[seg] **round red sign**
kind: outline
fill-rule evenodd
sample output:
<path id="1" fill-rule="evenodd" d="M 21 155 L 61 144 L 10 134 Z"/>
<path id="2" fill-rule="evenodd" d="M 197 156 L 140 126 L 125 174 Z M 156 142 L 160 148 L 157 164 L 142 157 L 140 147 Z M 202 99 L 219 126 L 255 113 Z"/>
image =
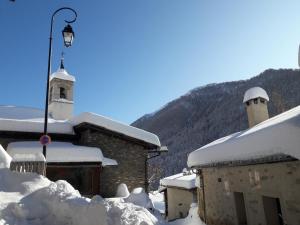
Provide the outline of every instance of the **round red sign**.
<path id="1" fill-rule="evenodd" d="M 47 145 L 51 143 L 51 137 L 48 135 L 42 135 L 40 138 L 40 143 L 43 145 Z"/>

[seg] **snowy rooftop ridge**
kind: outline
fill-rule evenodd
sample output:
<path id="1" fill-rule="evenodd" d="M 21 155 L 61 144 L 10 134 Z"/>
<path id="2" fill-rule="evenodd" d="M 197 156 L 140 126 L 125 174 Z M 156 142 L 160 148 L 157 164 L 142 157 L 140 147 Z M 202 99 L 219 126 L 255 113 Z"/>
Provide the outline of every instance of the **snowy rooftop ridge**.
<path id="1" fill-rule="evenodd" d="M 187 189 L 191 189 L 196 187 L 195 183 L 196 175 L 197 174 L 189 174 L 185 175 L 184 173 L 181 173 L 166 177 L 160 180 L 160 184 L 161 186 L 170 187 L 179 187 Z"/>
<path id="2" fill-rule="evenodd" d="M 283 154 L 300 160 L 300 153 L 299 149 L 300 141 L 299 137 L 300 133 L 300 106 L 297 107 L 271 118 L 249 129 L 226 136 L 208 144 L 190 153 L 188 157 L 188 167 L 203 166 L 216 163 L 218 163 L 258 159 L 270 156 Z"/>
<path id="3" fill-rule="evenodd" d="M 133 138 L 141 140 L 159 147 L 161 146 L 158 136 L 154 134 L 135 127 L 125 124 L 97 114 L 89 112 L 84 112 L 79 115 L 74 117 L 69 120 L 74 126 L 78 125 L 82 123 L 88 123 L 113 131 L 126 135 Z"/>
<path id="4" fill-rule="evenodd" d="M 50 118 L 48 120 L 48 133 L 54 133 L 74 135 L 73 127 L 78 125 L 82 123 L 89 123 L 93 125 L 97 126 L 140 140 L 154 145 L 160 147 L 161 145 L 159 139 L 156 135 L 141 129 L 122 123 L 100 115 L 94 113 L 88 112 L 84 112 L 77 116 L 73 116 L 70 120 L 57 120 Z M 32 108 L 11 106 L 0 106 L 0 130 L 3 131 L 31 132 L 37 132 L 42 133 L 44 124 L 44 111 Z"/>

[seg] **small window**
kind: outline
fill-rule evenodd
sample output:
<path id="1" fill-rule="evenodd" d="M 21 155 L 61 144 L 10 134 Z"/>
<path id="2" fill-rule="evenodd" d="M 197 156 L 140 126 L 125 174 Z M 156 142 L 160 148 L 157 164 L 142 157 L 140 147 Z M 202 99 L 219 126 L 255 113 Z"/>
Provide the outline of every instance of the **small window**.
<path id="1" fill-rule="evenodd" d="M 256 98 L 252 101 L 254 101 L 254 104 L 258 104 L 258 99 Z"/>
<path id="2" fill-rule="evenodd" d="M 260 102 L 264 104 L 265 104 L 265 100 L 261 98 L 260 97 Z"/>
<path id="3" fill-rule="evenodd" d="M 250 105 L 250 101 L 247 101 L 246 104 L 248 107 Z"/>
<path id="4" fill-rule="evenodd" d="M 60 98 L 62 99 L 66 99 L 66 92 L 65 88 L 61 87 L 60 88 Z"/>

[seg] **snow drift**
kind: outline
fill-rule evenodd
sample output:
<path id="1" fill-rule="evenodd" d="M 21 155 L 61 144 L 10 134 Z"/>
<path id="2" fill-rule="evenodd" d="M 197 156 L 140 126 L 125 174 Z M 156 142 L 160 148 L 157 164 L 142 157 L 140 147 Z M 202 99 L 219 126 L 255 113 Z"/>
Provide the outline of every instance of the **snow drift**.
<path id="1" fill-rule="evenodd" d="M 0 190 L 0 197 L 1 201 L 0 208 L 0 224 L 29 225 L 41 224 L 50 225 L 70 224 L 71 225 L 82 225 L 86 224 L 93 225 L 106 225 L 106 210 L 104 204 L 98 201 L 94 201 L 87 198 L 81 197 L 78 191 L 73 188 L 70 184 L 65 181 L 50 182 L 47 178 L 36 174 L 12 172 L 6 169 L 0 169 L 0 176 L 1 181 Z M 15 192 L 17 197 L 6 202 L 7 204 L 3 203 L 7 197 L 11 197 L 10 192 Z"/>

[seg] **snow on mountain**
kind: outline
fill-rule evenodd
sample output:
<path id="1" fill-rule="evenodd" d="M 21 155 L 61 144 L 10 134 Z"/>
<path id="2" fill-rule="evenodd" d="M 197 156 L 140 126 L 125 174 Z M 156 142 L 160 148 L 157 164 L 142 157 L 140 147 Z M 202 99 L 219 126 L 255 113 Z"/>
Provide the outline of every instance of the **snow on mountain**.
<path id="1" fill-rule="evenodd" d="M 169 176 L 181 172 L 183 168 L 187 167 L 187 157 L 190 152 L 215 140 L 228 135 L 248 128 L 247 116 L 243 99 L 246 90 L 253 87 L 259 86 L 266 90 L 270 100 L 268 103 L 269 114 L 271 117 L 290 109 L 300 104 L 300 94 L 299 90 L 300 82 L 299 70 L 287 69 L 281 69 L 277 70 L 269 69 L 251 79 L 207 85 L 192 90 L 186 94 L 166 105 L 162 110 L 158 111 L 151 117 L 135 121 L 132 125 L 156 134 L 158 135 L 162 144 L 168 146 L 169 151 L 168 154 L 163 154 L 154 160 L 150 160 L 149 177 L 154 174 L 153 190 L 157 188 L 160 178 Z"/>

